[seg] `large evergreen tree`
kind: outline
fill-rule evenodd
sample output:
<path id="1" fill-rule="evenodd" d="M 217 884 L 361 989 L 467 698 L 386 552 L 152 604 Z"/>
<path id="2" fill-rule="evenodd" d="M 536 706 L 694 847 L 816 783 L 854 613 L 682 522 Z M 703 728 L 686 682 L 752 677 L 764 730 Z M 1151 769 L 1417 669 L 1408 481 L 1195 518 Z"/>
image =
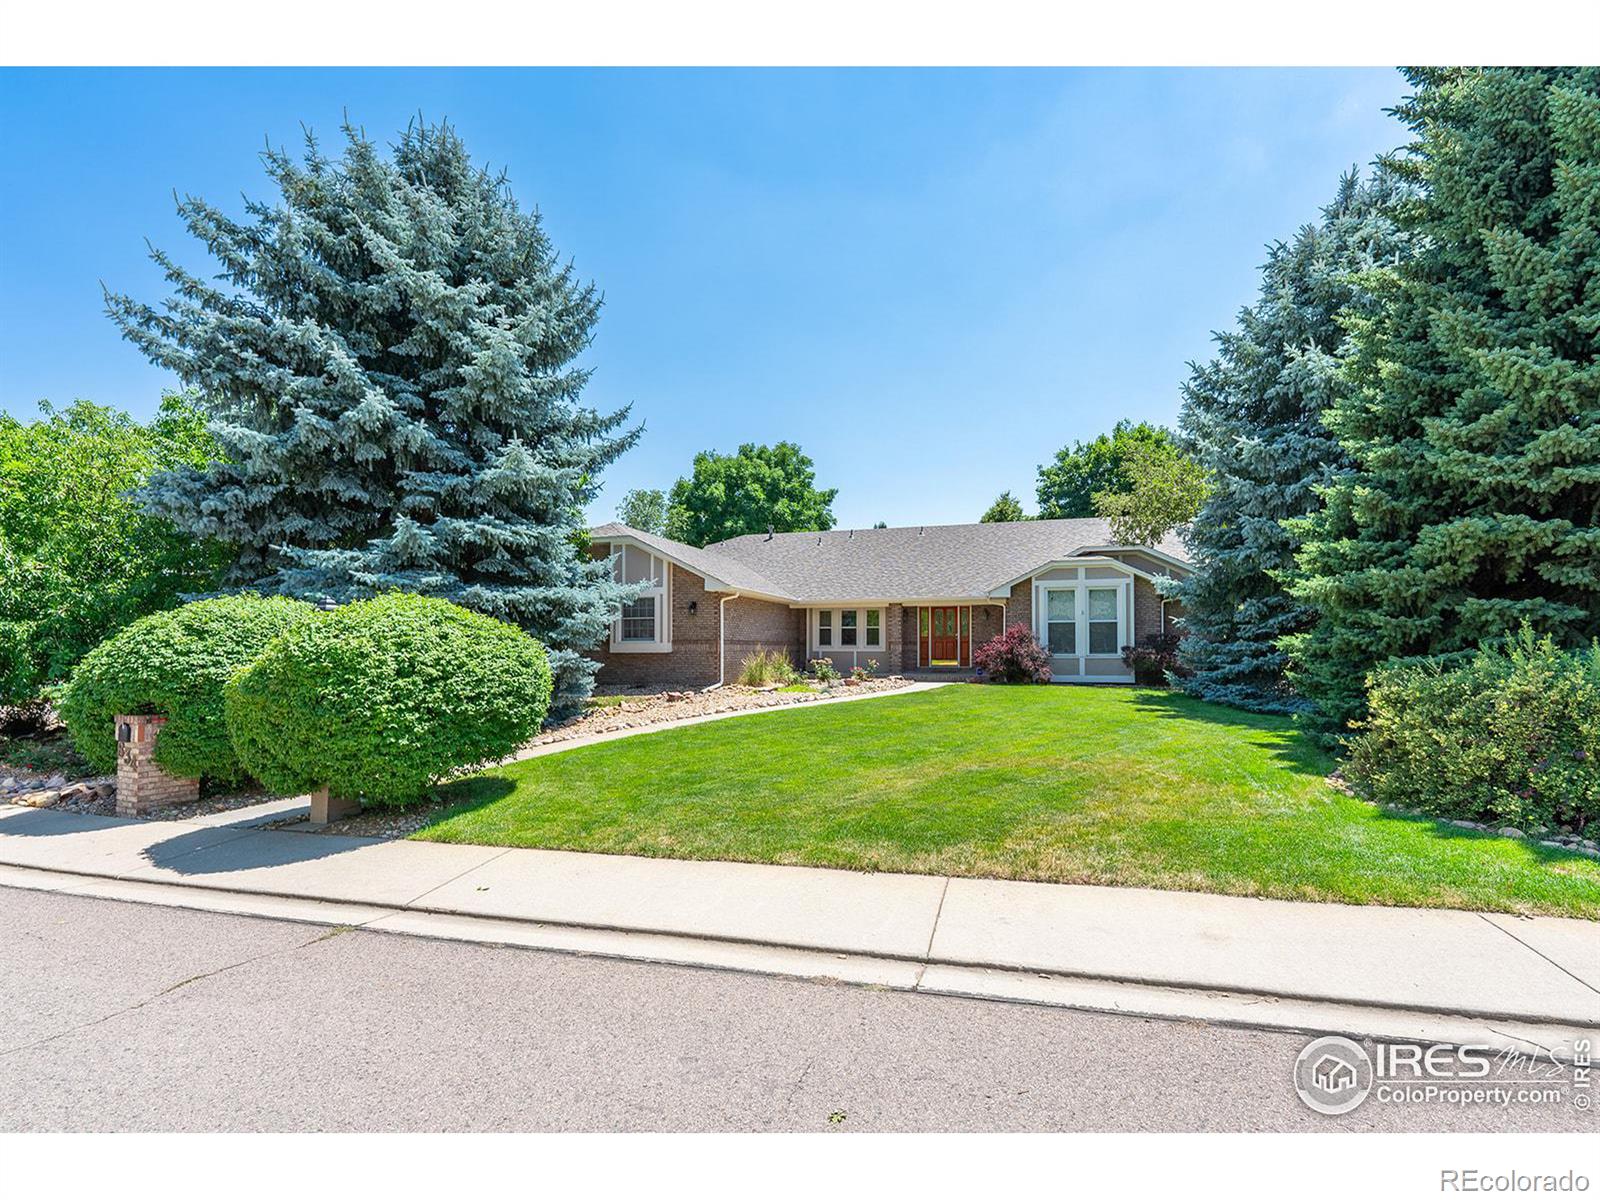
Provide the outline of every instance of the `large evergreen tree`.
<path id="1" fill-rule="evenodd" d="M 1366 184 L 1347 174 L 1318 222 L 1302 227 L 1291 241 L 1270 246 L 1257 301 L 1239 314 L 1235 329 L 1217 335 L 1218 353 L 1184 383 L 1180 425 L 1185 441 L 1210 478 L 1211 492 L 1187 532 L 1196 571 L 1169 589 L 1184 604 L 1182 659 L 1193 674 L 1180 682 L 1191 694 L 1259 712 L 1294 712 L 1308 705 L 1287 686 L 1281 638 L 1307 630 L 1316 612 L 1286 593 L 1282 576 L 1293 569 L 1296 540 L 1283 523 L 1320 508 L 1319 487 L 1328 485 L 1347 461 L 1321 418 L 1341 388 L 1341 359 L 1347 339 L 1340 315 L 1374 303 L 1361 286 L 1362 272 L 1393 265 L 1405 254 L 1410 238 L 1395 227 L 1388 210 L 1406 189 L 1382 172 Z"/>
<path id="2" fill-rule="evenodd" d="M 1416 90 L 1397 110 L 1417 138 L 1391 167 L 1420 187 L 1418 198 L 1398 209 L 1401 225 L 1420 239 L 1417 253 L 1378 281 L 1384 302 L 1377 312 L 1352 324 L 1351 387 L 1333 403 L 1327 420 L 1355 468 L 1327 488 L 1324 508 L 1304 522 L 1295 597 L 1319 610 L 1317 626 L 1292 644 L 1296 684 L 1318 704 L 1322 732 L 1333 734 L 1363 713 L 1363 682 L 1371 666 L 1391 658 L 1450 655 L 1529 623 L 1570 645 L 1600 634 L 1600 118 L 1600 69 L 1421 69 L 1408 75 Z"/>
<path id="3" fill-rule="evenodd" d="M 609 569 L 578 549 L 582 507 L 597 493 L 599 471 L 632 444 L 638 431 L 623 431 L 627 412 L 601 414 L 579 404 L 589 371 L 575 363 L 591 338 L 601 298 L 559 260 L 536 214 L 521 211 L 503 179 L 476 166 L 451 128 L 417 123 L 384 155 L 362 132 L 346 126 L 343 156 L 330 160 L 308 134 L 303 162 L 272 149 L 262 159 L 282 199 L 248 204 L 243 222 L 194 197 L 179 203 L 179 214 L 220 265 L 220 283 L 203 280 L 154 250 L 175 291 L 161 310 L 110 293 L 107 309 L 129 340 L 204 396 L 225 462 L 156 477 L 145 491 L 147 506 L 194 535 L 217 538 L 239 548 L 230 583 L 305 597 L 345 600 L 395 588 L 437 596 L 524 626 L 551 646 L 557 691 L 553 715 L 569 713 L 589 690 L 595 666 L 580 654 L 602 637 L 624 595 Z"/>

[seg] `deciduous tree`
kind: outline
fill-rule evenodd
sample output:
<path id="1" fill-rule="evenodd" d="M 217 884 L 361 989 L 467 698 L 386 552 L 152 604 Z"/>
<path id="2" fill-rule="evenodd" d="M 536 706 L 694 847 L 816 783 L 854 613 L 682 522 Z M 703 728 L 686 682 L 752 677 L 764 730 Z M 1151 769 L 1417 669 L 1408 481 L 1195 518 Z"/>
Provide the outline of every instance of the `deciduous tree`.
<path id="1" fill-rule="evenodd" d="M 142 616 L 177 604 L 183 594 L 212 588 L 227 558 L 227 549 L 209 538 L 195 539 L 166 520 L 144 513 L 129 496 L 154 470 L 203 467 L 216 451 L 202 418 L 184 397 L 165 396 L 157 418 L 145 425 L 125 413 L 80 400 L 60 412 L 44 404 L 42 418 L 26 423 L 0 413 L 0 704 L 21 705 L 34 699 L 43 685 L 64 679 L 81 657 L 111 633 Z"/>
<path id="2" fill-rule="evenodd" d="M 786 532 L 832 529 L 835 522 L 831 507 L 838 489 L 816 489 L 813 461 L 794 443 L 780 442 L 772 446 L 744 444 L 731 456 L 708 451 L 695 456 L 691 475 L 677 480 L 670 492 L 666 536 L 698 547 L 747 533 Z"/>
<path id="3" fill-rule="evenodd" d="M 1098 492 L 1126 492 L 1132 486 L 1123 463 L 1131 446 L 1139 444 L 1172 446 L 1174 440 L 1169 430 L 1145 422 L 1135 423 L 1125 419 L 1117 423 L 1110 434 L 1103 434 L 1088 443 L 1080 441 L 1058 451 L 1051 463 L 1040 466 L 1038 472 L 1037 498 L 1040 519 L 1091 517 L 1095 515 L 1093 496 Z"/>

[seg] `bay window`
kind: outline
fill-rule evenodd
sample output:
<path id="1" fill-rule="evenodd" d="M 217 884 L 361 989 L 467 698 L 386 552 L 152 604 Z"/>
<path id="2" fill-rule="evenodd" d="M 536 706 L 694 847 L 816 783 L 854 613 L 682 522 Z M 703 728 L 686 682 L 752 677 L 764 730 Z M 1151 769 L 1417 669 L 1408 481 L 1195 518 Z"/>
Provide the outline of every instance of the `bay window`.
<path id="1" fill-rule="evenodd" d="M 1112 582 L 1091 578 L 1067 582 L 1041 581 L 1036 594 L 1040 612 L 1037 634 L 1049 653 L 1055 657 L 1112 657 L 1120 655 L 1121 647 L 1131 642 L 1130 582 Z"/>

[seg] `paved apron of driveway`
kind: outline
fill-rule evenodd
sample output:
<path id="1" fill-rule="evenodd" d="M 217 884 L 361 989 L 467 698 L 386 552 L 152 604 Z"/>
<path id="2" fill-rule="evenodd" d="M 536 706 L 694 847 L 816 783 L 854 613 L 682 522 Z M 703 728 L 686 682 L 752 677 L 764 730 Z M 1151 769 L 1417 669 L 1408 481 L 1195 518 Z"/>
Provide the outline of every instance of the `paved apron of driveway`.
<path id="1" fill-rule="evenodd" d="M 293 804 L 292 801 L 190 821 L 136 821 L 0 805 L 0 865 L 110 879 L 322 901 L 342 906 L 330 921 L 403 927 L 409 911 L 721 940 L 906 961 L 1072 976 L 1600 1027 L 1600 925 L 1575 919 L 1292 902 L 1153 890 L 999 881 L 382 840 L 254 829 L 250 825 Z M 95 878 L 56 890 L 95 895 Z"/>

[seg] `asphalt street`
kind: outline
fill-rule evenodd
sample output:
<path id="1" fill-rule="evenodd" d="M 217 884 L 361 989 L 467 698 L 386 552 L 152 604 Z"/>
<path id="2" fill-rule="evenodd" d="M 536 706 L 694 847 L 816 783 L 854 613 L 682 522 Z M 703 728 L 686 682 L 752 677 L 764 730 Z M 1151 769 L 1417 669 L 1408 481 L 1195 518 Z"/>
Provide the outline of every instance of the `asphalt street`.
<path id="1" fill-rule="evenodd" d="M 1367 1104 L 1342 1118 L 1306 1110 L 1291 1088 L 1291 1067 L 1307 1036 L 1095 1014 L 435 940 L 0 888 L 0 1131 L 45 1130 L 762 1130 L 837 1131 L 1010 1130 L 1596 1130 L 1596 1116 L 1566 1102 L 1538 1105 Z"/>

